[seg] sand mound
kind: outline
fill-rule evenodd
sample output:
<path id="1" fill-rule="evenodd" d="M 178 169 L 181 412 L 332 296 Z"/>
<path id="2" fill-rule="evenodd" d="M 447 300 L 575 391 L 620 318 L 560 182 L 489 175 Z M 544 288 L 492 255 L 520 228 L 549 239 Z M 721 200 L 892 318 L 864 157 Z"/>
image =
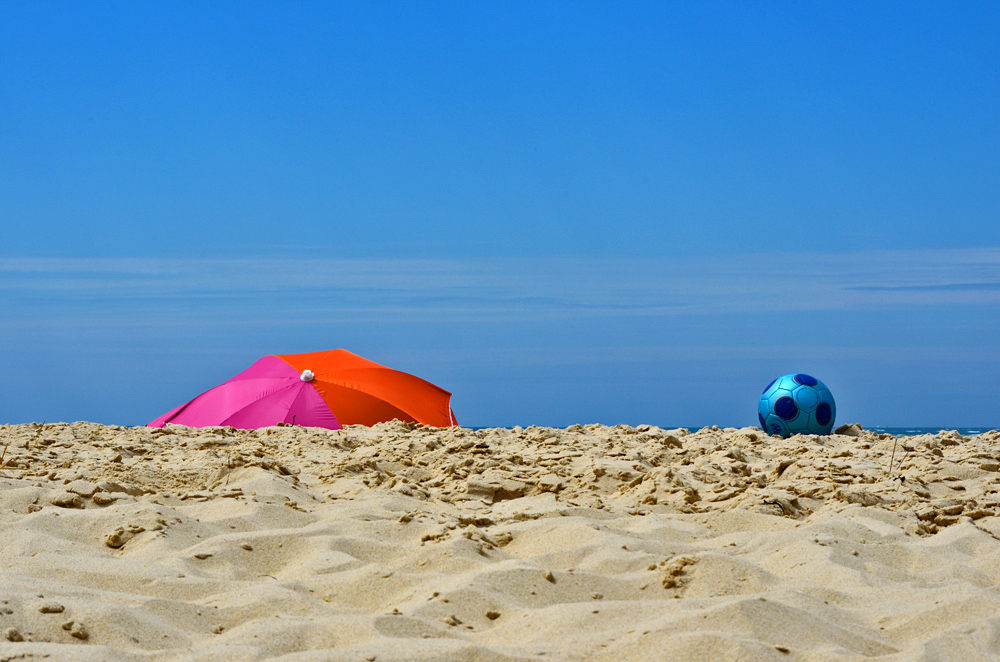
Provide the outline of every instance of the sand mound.
<path id="1" fill-rule="evenodd" d="M 779 660 L 990 660 L 1000 658 L 1000 432 L 969 438 L 951 432 L 895 439 L 847 425 L 829 437 L 770 438 L 754 428 L 688 431 L 639 426 L 467 430 L 428 428 L 396 423 L 338 431 L 285 427 L 246 431 L 223 428 L 119 428 L 86 423 L 0 427 L 0 445 L 6 446 L 0 470 L 0 651 L 2 659 L 150 660 L 681 660 L 704 659 Z"/>

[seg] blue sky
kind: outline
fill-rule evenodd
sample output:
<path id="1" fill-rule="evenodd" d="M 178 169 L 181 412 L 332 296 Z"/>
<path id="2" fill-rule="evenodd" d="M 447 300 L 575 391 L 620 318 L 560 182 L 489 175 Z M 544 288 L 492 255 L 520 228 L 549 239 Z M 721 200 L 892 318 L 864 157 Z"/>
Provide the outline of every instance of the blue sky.
<path id="1" fill-rule="evenodd" d="M 665 3 L 340 4 L 316 3 L 0 3 L 0 422 L 84 420 L 141 424 L 243 369 L 261 355 L 342 347 L 428 379 L 452 391 L 459 420 L 470 425 L 605 423 L 754 425 L 758 393 L 777 375 L 799 370 L 823 378 L 838 400 L 838 420 L 874 425 L 1000 425 L 1000 78 L 1000 11 L 993 4 L 855 3 Z"/>

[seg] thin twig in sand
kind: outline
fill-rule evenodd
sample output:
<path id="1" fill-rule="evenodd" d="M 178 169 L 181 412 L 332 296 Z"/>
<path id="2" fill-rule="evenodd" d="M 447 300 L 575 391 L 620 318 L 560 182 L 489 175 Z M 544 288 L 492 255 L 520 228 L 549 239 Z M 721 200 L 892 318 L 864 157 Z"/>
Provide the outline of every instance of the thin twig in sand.
<path id="1" fill-rule="evenodd" d="M 768 501 L 768 500 L 764 498 L 763 503 L 767 505 L 777 505 L 781 510 L 783 515 L 787 514 L 785 508 L 783 504 L 776 500 L 772 501 Z"/>
<path id="2" fill-rule="evenodd" d="M 30 450 L 31 444 L 36 441 L 44 430 L 44 426 L 48 423 L 46 418 L 41 425 L 39 425 L 33 437 L 25 444 L 25 448 Z M 3 456 L 0 454 L 0 463 L 2 463 Z"/>

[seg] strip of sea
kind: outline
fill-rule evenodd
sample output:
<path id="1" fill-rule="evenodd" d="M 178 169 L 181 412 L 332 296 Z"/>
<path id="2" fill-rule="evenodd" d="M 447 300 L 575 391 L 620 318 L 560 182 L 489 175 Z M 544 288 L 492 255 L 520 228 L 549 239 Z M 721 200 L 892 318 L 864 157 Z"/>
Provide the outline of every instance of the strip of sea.
<path id="1" fill-rule="evenodd" d="M 988 431 L 1000 429 L 1000 425 L 996 426 L 974 427 L 892 427 L 866 426 L 862 424 L 864 428 L 881 434 L 890 434 L 895 437 L 912 436 L 927 434 L 936 434 L 940 432 L 954 430 L 963 436 L 975 436 Z M 694 431 L 702 428 L 700 426 L 687 426 L 687 429 Z M 665 425 L 660 427 L 663 429 L 671 429 L 679 426 Z M 472 430 L 490 429 L 484 427 L 471 427 Z"/>
<path id="2" fill-rule="evenodd" d="M 886 433 L 891 434 L 896 437 L 907 436 L 913 436 L 927 434 L 936 434 L 942 431 L 947 431 L 954 430 L 963 436 L 975 436 L 990 430 L 1000 429 L 1000 426 L 974 427 L 973 428 L 963 427 L 878 427 L 867 428 L 879 433 Z"/>

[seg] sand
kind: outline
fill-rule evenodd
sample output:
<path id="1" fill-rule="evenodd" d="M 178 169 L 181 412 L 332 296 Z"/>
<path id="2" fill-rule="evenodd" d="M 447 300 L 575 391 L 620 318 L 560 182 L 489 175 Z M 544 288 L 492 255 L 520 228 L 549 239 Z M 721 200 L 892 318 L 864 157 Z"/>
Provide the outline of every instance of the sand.
<path id="1" fill-rule="evenodd" d="M 955 432 L 894 439 L 849 425 L 829 437 L 770 438 L 754 428 L 671 430 L 640 426 L 468 430 L 428 428 L 397 422 L 337 431 L 292 427 L 244 431 L 227 428 L 125 428 L 88 423 L 0 426 L 0 446 L 6 446 L 0 471 L 0 660 L 589 660 L 1000 660 L 1000 432 L 964 437 Z"/>

